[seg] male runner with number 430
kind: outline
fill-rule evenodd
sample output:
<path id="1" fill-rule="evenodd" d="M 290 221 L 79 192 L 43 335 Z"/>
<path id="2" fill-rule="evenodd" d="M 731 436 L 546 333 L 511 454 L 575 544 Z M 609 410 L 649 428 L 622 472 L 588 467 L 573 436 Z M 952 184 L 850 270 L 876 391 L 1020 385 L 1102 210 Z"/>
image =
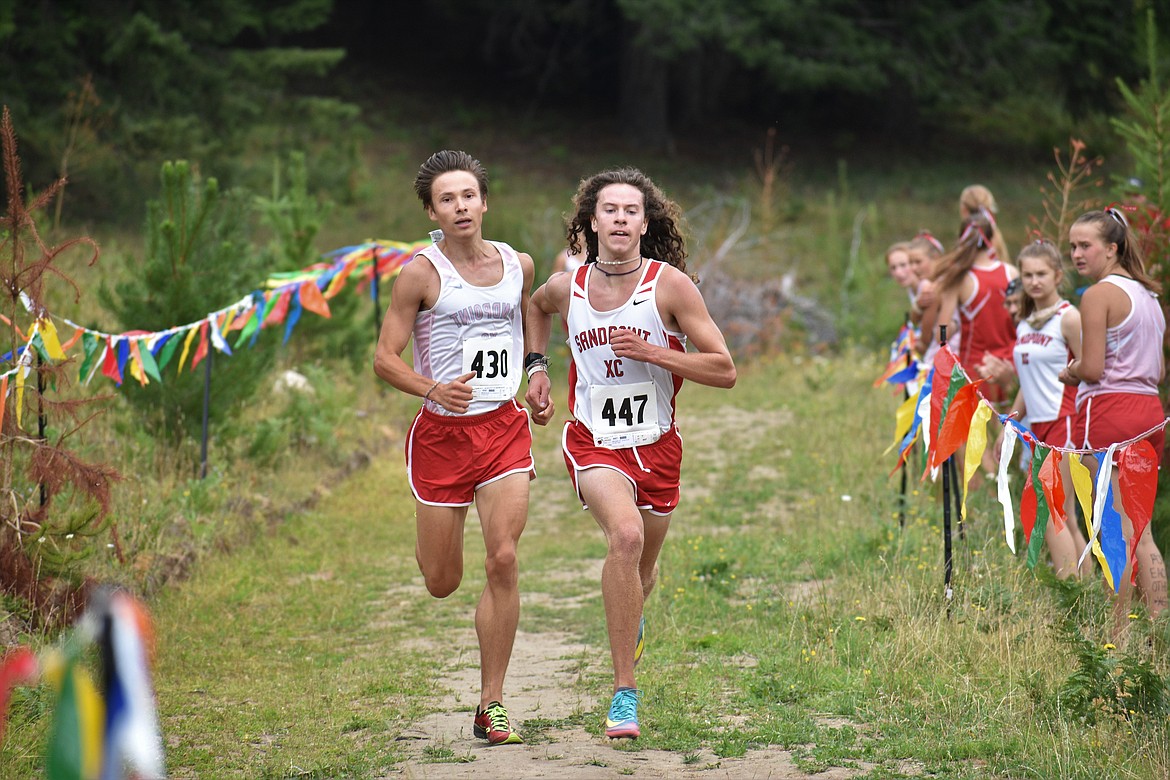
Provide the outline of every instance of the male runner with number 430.
<path id="1" fill-rule="evenodd" d="M 424 248 L 404 267 L 395 283 L 373 364 L 377 375 L 400 391 L 422 397 L 424 402 L 406 440 L 406 473 L 416 501 L 416 558 L 430 594 L 441 599 L 457 590 L 463 574 L 463 528 L 470 504 L 476 503 L 485 542 L 487 583 L 476 610 L 475 623 L 480 646 L 481 692 L 472 732 L 492 745 L 522 743 L 503 705 L 503 686 L 519 619 L 517 544 L 527 518 L 530 479 L 535 475 L 527 413 L 514 400 L 520 385 L 519 357 L 524 351 L 524 318 L 534 274 L 532 257 L 482 237 L 482 218 L 487 209 L 488 178 L 481 164 L 463 151 L 438 151 L 420 167 L 414 188 L 430 218 L 439 224 L 434 245 Z M 532 419 L 543 426 L 551 417 L 552 409 L 533 411 Z M 413 367 L 400 356 L 413 336 Z"/>

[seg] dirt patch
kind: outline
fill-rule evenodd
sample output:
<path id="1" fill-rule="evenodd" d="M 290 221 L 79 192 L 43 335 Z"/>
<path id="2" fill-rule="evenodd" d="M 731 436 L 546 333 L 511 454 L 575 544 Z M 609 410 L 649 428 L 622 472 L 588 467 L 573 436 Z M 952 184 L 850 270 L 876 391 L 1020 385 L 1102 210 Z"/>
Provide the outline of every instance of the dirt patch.
<path id="1" fill-rule="evenodd" d="M 873 767 L 835 768 L 812 776 L 798 769 L 789 751 L 771 746 L 737 758 L 721 758 L 707 749 L 690 752 L 638 749 L 636 741 L 614 743 L 587 730 L 602 690 L 581 693 L 581 678 L 609 677 L 609 648 L 585 644 L 578 635 L 557 631 L 525 632 L 524 611 L 531 607 L 576 608 L 599 596 L 602 560 L 564 560 L 542 572 L 521 576 L 522 630 L 518 632 L 505 685 L 507 706 L 519 732 L 527 738 L 525 744 L 491 747 L 472 735 L 472 720 L 480 689 L 476 636 L 470 629 L 445 637 L 442 646 L 426 640 L 410 640 L 411 649 L 425 649 L 429 656 L 446 659 L 435 683 L 433 705 L 437 710 L 395 738 L 407 757 L 385 776 L 395 778 L 555 778 L 562 780 L 632 776 L 640 778 L 671 778 L 694 775 L 709 778 L 750 778 L 842 780 L 864 773 Z M 718 461 L 722 456 L 718 443 L 732 434 L 748 438 L 747 447 L 792 422 L 788 410 L 757 414 L 726 406 L 718 414 L 683 422 L 688 449 L 700 462 Z M 533 502 L 526 533 L 566 533 L 565 519 L 572 518 L 572 528 L 579 529 L 572 493 L 563 490 Z M 689 501 L 705 488 L 702 475 L 715 469 L 690 469 L 685 488 Z M 428 597 L 422 587 L 408 587 L 386 594 L 389 602 Z M 752 479 L 774 480 L 778 473 L 770 466 L 753 471 Z M 742 655 L 726 661 L 745 667 L 755 665 L 756 659 Z M 473 508 L 467 520 L 469 530 L 478 526 Z M 586 514 L 589 531 L 597 531 Z M 739 725 L 730 720 L 725 727 L 735 729 Z"/>

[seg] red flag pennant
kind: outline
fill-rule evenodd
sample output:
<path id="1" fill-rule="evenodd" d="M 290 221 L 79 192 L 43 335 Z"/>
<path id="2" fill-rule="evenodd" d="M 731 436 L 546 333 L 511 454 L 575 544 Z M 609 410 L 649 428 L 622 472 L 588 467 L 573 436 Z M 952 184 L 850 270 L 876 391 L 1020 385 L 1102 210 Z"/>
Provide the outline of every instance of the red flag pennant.
<path id="1" fill-rule="evenodd" d="M 1065 492 L 1060 471 L 1060 465 L 1062 458 L 1060 451 L 1051 449 L 1040 469 L 1039 479 L 1055 529 L 1059 533 L 1064 529 L 1065 521 L 1064 505 L 1065 501 Z"/>
<path id="2" fill-rule="evenodd" d="M 286 317 L 292 293 L 291 289 L 281 293 L 261 327 L 266 327 L 273 325 L 281 324 Z"/>
<path id="3" fill-rule="evenodd" d="M 931 462 L 931 468 L 939 466 L 955 453 L 960 446 L 966 442 L 970 428 L 971 419 L 979 403 L 978 386 L 984 380 L 978 380 L 959 389 L 947 410 L 946 416 L 942 422 Z"/>
<path id="4" fill-rule="evenodd" d="M 1133 526 L 1133 538 L 1128 546 L 1131 556 L 1135 554 L 1137 543 L 1151 519 L 1157 486 L 1157 457 L 1153 446 L 1146 440 L 1140 440 L 1117 452 L 1118 476 L 1122 505 Z"/>
<path id="5" fill-rule="evenodd" d="M 103 375 L 108 377 L 119 384 L 122 382 L 122 375 L 118 365 L 117 352 L 112 339 L 108 339 L 102 371 Z"/>
<path id="6" fill-rule="evenodd" d="M 207 355 L 208 349 L 208 334 L 210 323 L 204 320 L 200 327 L 199 343 L 191 364 L 191 370 L 193 371 L 200 361 Z"/>
<path id="7" fill-rule="evenodd" d="M 1031 469 L 1026 472 L 1025 482 L 1022 492 L 1020 506 L 1020 520 L 1026 542 L 1030 542 L 1037 515 L 1037 502 Z M 1040 529 L 1040 533 L 1044 534 L 1044 529 Z"/>
<path id="8" fill-rule="evenodd" d="M 325 299 L 315 281 L 310 280 L 303 283 L 299 289 L 299 296 L 302 307 L 307 310 L 326 318 L 331 318 L 331 312 Z"/>

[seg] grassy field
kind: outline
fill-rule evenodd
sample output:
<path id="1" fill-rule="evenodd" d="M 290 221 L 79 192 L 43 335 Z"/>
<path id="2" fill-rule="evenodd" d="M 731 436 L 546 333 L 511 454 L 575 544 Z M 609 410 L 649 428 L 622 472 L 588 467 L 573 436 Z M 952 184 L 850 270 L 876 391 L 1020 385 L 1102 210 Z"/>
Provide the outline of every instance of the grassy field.
<path id="1" fill-rule="evenodd" d="M 596 565 L 605 553 L 601 533 L 573 504 L 553 430 L 536 431 L 539 478 L 533 485 L 534 511 L 521 545 L 521 586 L 526 595 L 517 650 L 543 636 L 569 637 L 575 674 L 550 694 L 581 702 L 565 716 L 515 713 L 542 760 L 569 771 L 575 759 L 559 744 L 584 739 L 589 757 L 576 762 L 601 773 L 656 777 L 657 767 L 735 777 L 738 763 L 780 748 L 795 777 L 836 767 L 862 777 L 1163 777 L 1170 771 L 1165 714 L 1166 628 L 1135 613 L 1128 643 L 1108 647 L 1108 607 L 1096 579 L 1082 586 L 1056 583 L 1042 566 L 1033 574 L 1006 547 L 990 489 L 975 494 L 964 539 L 955 539 L 955 598 L 943 599 L 940 509 L 931 486 L 912 480 L 903 529 L 898 523 L 898 481 L 887 476 L 894 462 L 881 454 L 890 436 L 897 397 L 869 386 L 881 365 L 856 353 L 832 359 L 783 356 L 746 367 L 732 392 L 687 385 L 679 401 L 686 451 L 683 498 L 664 551 L 660 584 L 647 606 L 649 645 L 638 681 L 645 694 L 642 740 L 612 747 L 597 737 L 610 681 Z M 457 594 L 439 603 L 424 594 L 414 564 L 412 507 L 400 460 L 403 408 L 370 396 L 365 420 L 385 444 L 370 462 L 343 479 L 320 478 L 312 507 L 283 514 L 253 543 L 200 564 L 192 581 L 161 595 L 153 605 L 159 636 L 157 686 L 171 775 L 176 778 L 449 776 L 438 769 L 494 774 L 501 751 L 478 751 L 467 733 L 432 734 L 423 746 L 398 739 L 431 713 L 455 711 L 470 721 L 470 695 L 447 684 L 449 669 L 474 667 L 465 638 L 483 577 L 478 527 L 468 523 L 466 580 Z M 23 692 L 16 699 L 14 730 L 0 753 L 0 776 L 31 777 L 43 731 L 44 694 Z"/>
<path id="2" fill-rule="evenodd" d="M 793 145 L 774 191 L 764 192 L 752 158 L 765 134 L 742 132 L 672 157 L 642 155 L 582 124 L 537 118 L 518 130 L 471 104 L 441 125 L 407 98 L 393 115 L 374 116 L 360 201 L 335 210 L 318 237 L 321 252 L 373 238 L 416 241 L 431 227 L 408 186 L 419 162 L 438 147 L 467 148 L 485 161 L 493 180 L 485 232 L 533 254 L 542 278 L 563 241 L 562 217 L 579 177 L 608 166 L 635 163 L 656 179 L 687 213 L 692 265 L 701 269 L 747 211 L 750 225 L 725 264 L 736 278 L 767 280 L 791 272 L 800 293 L 816 298 L 842 329 L 840 349 L 813 358 L 798 329 L 787 336 L 784 354 L 741 366 L 741 382 L 730 394 L 692 386 L 684 391 L 681 414 L 687 445 L 684 500 L 664 553 L 661 585 L 648 606 L 653 654 L 641 669 L 647 731 L 632 752 L 656 756 L 664 773 L 733 764 L 780 748 L 794 773 L 837 767 L 868 776 L 1145 777 L 1170 773 L 1165 727 L 1165 628 L 1135 617 L 1135 642 L 1106 649 L 1106 602 L 1098 586 L 1066 586 L 1027 571 L 1005 548 L 990 491 L 974 496 L 974 518 L 956 549 L 956 599 L 948 608 L 942 599 L 939 512 L 931 486 L 915 484 L 901 529 L 892 459 L 880 457 L 892 430 L 896 397 L 868 386 L 882 368 L 875 360 L 902 317 L 906 298 L 885 276 L 884 248 L 926 227 L 945 239 L 955 231 L 960 188 L 978 180 L 998 194 L 1008 244 L 1017 249 L 1027 236 L 1029 214 L 1040 214 L 1045 165 L 990 168 L 961 159 L 907 161 L 879 153 L 835 159 L 810 145 Z M 160 631 L 158 684 L 170 765 L 176 777 L 374 777 L 399 770 L 432 776 L 449 761 L 494 768 L 433 715 L 468 706 L 457 675 L 466 672 L 471 607 L 482 584 L 478 530 L 469 523 L 467 582 L 453 598 L 436 603 L 422 592 L 412 557 L 413 522 L 399 454 L 413 400 L 376 387 L 369 372 L 373 329 L 368 343 L 351 342 L 337 361 L 269 333 L 256 348 L 279 350 L 276 371 L 295 368 L 314 382 L 313 398 L 262 393 L 212 431 L 209 478 L 194 479 L 198 442 L 169 447 L 145 431 L 136 412 L 101 379 L 69 393 L 113 392 L 102 415 L 71 440 L 83 454 L 98 454 L 125 475 L 114 495 L 118 549 L 107 546 L 107 534 L 60 543 L 78 556 L 63 574 L 120 583 L 149 597 Z M 553 432 L 539 431 L 534 513 L 522 546 L 525 648 L 550 640 L 575 671 L 544 685 L 543 696 L 571 692 L 572 708 L 519 715 L 532 743 L 611 766 L 625 754 L 595 740 L 609 674 L 596 568 L 605 550 L 593 522 L 574 509 Z M 136 272 L 143 236 L 88 228 L 105 252 L 94 268 L 72 253 L 61 260 L 83 295 L 61 287 L 48 296 L 53 310 L 104 330 L 116 330 L 93 291 Z M 0 750 L 0 777 L 35 777 L 47 726 L 48 694 L 41 688 L 16 694 L 11 732 Z M 0 625 L 32 626 L 20 602 L 2 598 Z M 442 736 L 420 743 L 395 739 L 422 718 Z M 30 630 L 15 638 L 40 646 L 54 639 Z"/>

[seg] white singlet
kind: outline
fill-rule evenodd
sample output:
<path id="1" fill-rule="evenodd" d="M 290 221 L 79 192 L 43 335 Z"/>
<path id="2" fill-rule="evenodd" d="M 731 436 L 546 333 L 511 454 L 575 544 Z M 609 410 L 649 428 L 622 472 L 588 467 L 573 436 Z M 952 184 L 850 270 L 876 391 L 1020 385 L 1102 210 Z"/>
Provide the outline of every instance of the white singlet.
<path id="1" fill-rule="evenodd" d="M 426 257 L 440 276 L 440 292 L 433 307 L 416 315 L 413 341 L 414 371 L 444 384 L 472 371 L 478 376 L 470 381 L 474 395 L 466 415 L 482 414 L 493 410 L 513 398 L 519 388 L 523 357 L 523 331 L 521 305 L 524 275 L 516 252 L 506 243 L 489 241 L 499 252 L 503 266 L 502 280 L 489 287 L 474 286 L 465 280 L 436 245 L 425 247 L 416 254 L 414 262 Z M 425 406 L 436 414 L 452 416 L 451 412 L 429 399 Z"/>
<path id="2" fill-rule="evenodd" d="M 627 358 L 617 358 L 609 345 L 609 332 L 615 328 L 626 328 L 637 332 L 651 344 L 686 352 L 685 334 L 666 330 L 656 302 L 656 286 L 667 264 L 647 259 L 638 284 L 630 298 L 614 310 L 602 311 L 595 310 L 588 301 L 588 281 L 595 268 L 591 262 L 573 273 L 567 318 L 568 342 L 573 359 L 570 367 L 569 406 L 574 416 L 592 432 L 597 446 L 615 449 L 650 444 L 674 425 L 675 398 L 683 380 L 662 367 Z"/>
<path id="3" fill-rule="evenodd" d="M 1061 301 L 1059 308 L 1039 329 L 1033 328 L 1025 319 L 1018 323 L 1016 344 L 1013 349 L 1013 358 L 1027 413 L 1029 423 L 1051 422 L 1075 413 L 1076 386 L 1062 384 L 1057 377 L 1073 357 L 1061 330 L 1062 316 L 1073 307 L 1066 301 Z"/>

